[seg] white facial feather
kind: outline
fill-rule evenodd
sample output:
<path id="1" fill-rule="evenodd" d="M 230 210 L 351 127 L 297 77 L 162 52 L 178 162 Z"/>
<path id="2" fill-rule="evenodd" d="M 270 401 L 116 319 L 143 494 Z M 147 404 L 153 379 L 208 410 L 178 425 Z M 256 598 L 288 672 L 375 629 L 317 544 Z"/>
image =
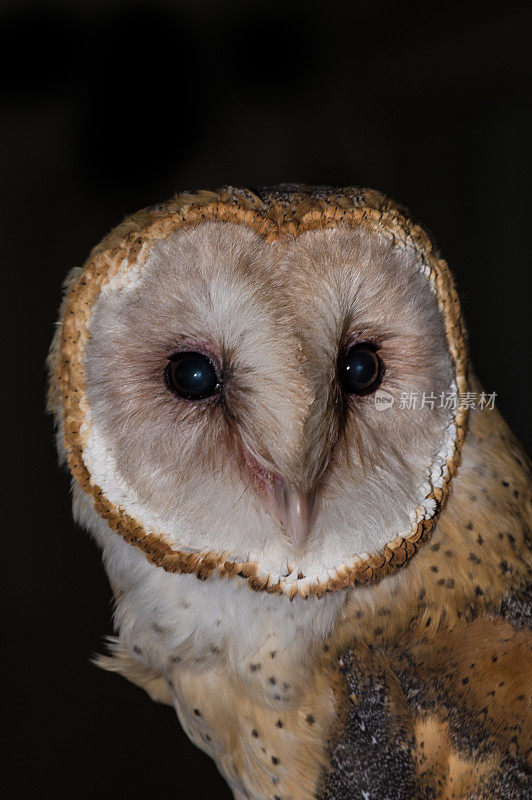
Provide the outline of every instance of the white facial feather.
<path id="1" fill-rule="evenodd" d="M 84 458 L 94 480 L 113 503 L 184 551 L 223 551 L 234 560 L 257 562 L 259 575 L 327 581 L 335 568 L 375 551 L 410 528 L 412 513 L 426 497 L 428 479 L 441 462 L 452 427 L 452 414 L 447 409 L 399 410 L 400 393 L 446 394 L 453 387 L 453 373 L 436 298 L 417 252 L 392 245 L 389 239 L 363 230 L 321 230 L 272 244 L 242 226 L 212 222 L 157 242 L 130 284 L 118 280 L 103 291 L 93 310 L 85 360 L 89 409 L 84 430 Z M 241 464 L 242 446 L 264 467 L 305 486 L 319 478 L 312 531 L 305 550 L 298 554 Z M 348 406 L 341 423 L 334 388 L 337 353 L 344 336 L 358 340 L 377 340 L 386 369 L 382 385 L 397 401 L 385 414 L 377 411 L 371 395 Z M 207 349 L 227 368 L 227 420 L 219 409 L 174 398 L 160 379 L 169 353 L 184 346 Z"/>

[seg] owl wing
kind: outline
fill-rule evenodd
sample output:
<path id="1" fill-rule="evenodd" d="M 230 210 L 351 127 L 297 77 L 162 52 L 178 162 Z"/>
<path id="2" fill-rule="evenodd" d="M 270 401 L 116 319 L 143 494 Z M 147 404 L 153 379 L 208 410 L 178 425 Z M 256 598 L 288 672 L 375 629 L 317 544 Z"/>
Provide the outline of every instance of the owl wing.
<path id="1" fill-rule="evenodd" d="M 393 646 L 377 648 L 368 645 L 345 650 L 336 666 L 341 690 L 336 694 L 338 720 L 328 742 L 328 765 L 318 793 L 319 800 L 342 800 L 355 797 L 401 800 L 433 800 L 447 798 L 484 800 L 521 800 L 532 797 L 532 790 L 526 764 L 530 739 L 531 724 L 529 703 L 532 668 L 530 649 L 531 590 L 527 588 L 508 595 L 497 615 L 483 615 L 454 631 L 443 628 L 437 636 L 424 640 L 411 633 Z"/>

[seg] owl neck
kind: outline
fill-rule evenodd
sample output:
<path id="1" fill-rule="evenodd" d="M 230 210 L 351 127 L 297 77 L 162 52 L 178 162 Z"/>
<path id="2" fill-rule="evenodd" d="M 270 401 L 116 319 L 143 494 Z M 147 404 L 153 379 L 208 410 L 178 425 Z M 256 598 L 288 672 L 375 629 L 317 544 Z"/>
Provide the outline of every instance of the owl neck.
<path id="1" fill-rule="evenodd" d="M 104 549 L 104 562 L 117 599 L 115 619 L 119 632 L 120 644 L 146 666 L 164 675 L 178 668 L 195 674 L 220 669 L 229 670 L 252 691 L 260 685 L 261 694 L 268 693 L 272 702 L 288 702 L 297 691 L 295 676 L 302 682 L 328 639 L 333 635 L 346 600 L 347 592 L 336 592 L 318 600 L 309 601 L 253 592 L 244 581 L 213 577 L 201 582 L 193 575 L 169 574 L 149 564 L 137 550 L 128 546 L 117 537 L 113 537 Z M 139 579 L 133 583 L 126 578 L 135 573 Z"/>

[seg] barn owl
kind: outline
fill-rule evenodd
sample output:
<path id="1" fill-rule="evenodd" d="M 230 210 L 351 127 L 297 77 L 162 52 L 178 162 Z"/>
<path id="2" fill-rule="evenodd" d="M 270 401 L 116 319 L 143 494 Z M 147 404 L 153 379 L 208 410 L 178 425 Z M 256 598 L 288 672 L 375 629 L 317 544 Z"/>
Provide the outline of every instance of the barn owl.
<path id="1" fill-rule="evenodd" d="M 98 663 L 143 687 L 153 699 L 172 705 L 189 739 L 213 758 L 237 800 L 439 800 L 531 797 L 526 770 L 531 666 L 526 583 L 531 569 L 526 539 L 530 514 L 530 485 L 527 458 L 468 367 L 464 328 L 453 278 L 430 238 L 402 209 L 375 191 L 283 185 L 253 190 L 234 188 L 180 194 L 128 218 L 94 248 L 85 266 L 71 271 L 50 356 L 49 408 L 56 417 L 58 449 L 72 476 L 74 517 L 98 543 L 115 599 L 115 635 Z"/>

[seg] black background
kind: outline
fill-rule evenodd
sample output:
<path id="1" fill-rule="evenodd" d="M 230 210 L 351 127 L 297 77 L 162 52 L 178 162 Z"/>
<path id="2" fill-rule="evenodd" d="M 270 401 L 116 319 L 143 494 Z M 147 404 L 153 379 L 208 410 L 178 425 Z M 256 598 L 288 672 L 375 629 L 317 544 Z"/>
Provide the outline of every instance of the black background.
<path id="1" fill-rule="evenodd" d="M 525 5 L 454 2 L 253 3 L 223 2 L 74 2 L 29 4 L 21 0 L 0 5 L 1 194 L 4 374 L 2 385 L 8 472 L 4 480 L 4 574 L 10 594 L 4 608 L 5 665 L 14 666 L 2 684 L 11 718 L 3 726 L 16 797 L 92 798 L 99 793 L 130 798 L 230 797 L 212 762 L 189 744 L 170 709 L 154 705 L 139 689 L 88 664 L 111 628 L 110 594 L 95 546 L 71 522 L 67 476 L 57 470 L 51 422 L 44 414 L 44 359 L 53 328 L 63 275 L 124 215 L 182 189 L 295 181 L 370 186 L 394 196 L 431 230 L 457 277 L 470 332 L 471 358 L 486 390 L 498 392 L 497 403 L 516 432 L 530 447 L 529 354 L 532 112 L 530 44 L 532 19 Z"/>

